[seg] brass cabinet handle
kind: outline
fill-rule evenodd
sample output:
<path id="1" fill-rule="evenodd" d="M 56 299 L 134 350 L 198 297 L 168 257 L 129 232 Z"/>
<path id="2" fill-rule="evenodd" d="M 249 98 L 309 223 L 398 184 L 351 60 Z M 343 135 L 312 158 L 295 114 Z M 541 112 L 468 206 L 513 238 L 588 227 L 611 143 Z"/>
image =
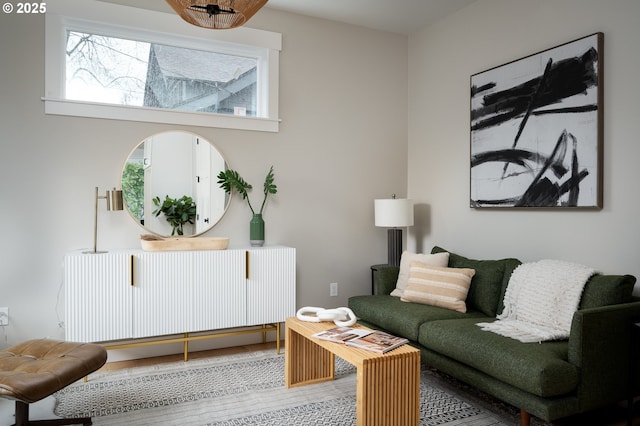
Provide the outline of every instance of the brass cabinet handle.
<path id="1" fill-rule="evenodd" d="M 130 286 L 134 286 L 135 285 L 134 278 L 135 274 L 134 273 L 134 260 L 135 256 L 134 255 L 130 255 Z"/>
<path id="2" fill-rule="evenodd" d="M 249 251 L 245 251 L 245 278 L 248 280 L 250 277 L 250 255 Z"/>

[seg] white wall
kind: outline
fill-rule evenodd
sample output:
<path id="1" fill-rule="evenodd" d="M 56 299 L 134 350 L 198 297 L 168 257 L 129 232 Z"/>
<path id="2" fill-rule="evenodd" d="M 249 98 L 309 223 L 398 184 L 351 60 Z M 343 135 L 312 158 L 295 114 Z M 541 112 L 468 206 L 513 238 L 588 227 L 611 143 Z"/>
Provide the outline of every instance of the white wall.
<path id="1" fill-rule="evenodd" d="M 64 334 L 58 323 L 64 319 L 63 257 L 66 251 L 92 246 L 94 187 L 105 190 L 119 184 L 119 175 L 130 151 L 142 140 L 154 133 L 179 128 L 199 134 L 216 145 L 232 167 L 258 189 L 253 195 L 259 203 L 261 185 L 270 165 L 274 165 L 278 194 L 271 198 L 264 212 L 267 243 L 297 247 L 298 306 L 344 307 L 349 296 L 370 291 L 370 265 L 386 260 L 386 230 L 373 227 L 373 200 L 395 193 L 405 196 L 407 175 L 407 37 L 264 9 L 250 21 L 254 27 L 283 33 L 283 48 L 280 58 L 280 98 L 281 130 L 278 134 L 44 115 L 41 98 L 44 94 L 44 17 L 35 15 L 0 14 L 0 227 L 0 306 L 10 307 L 10 326 L 0 329 L 0 348 L 29 338 L 46 337 L 62 338 Z M 99 214 L 99 248 L 139 247 L 138 235 L 144 233 L 125 212 L 107 212 L 102 204 Z M 248 244 L 250 211 L 240 197 L 234 197 L 231 207 L 218 226 L 204 236 L 229 236 L 233 245 Z M 329 297 L 329 282 L 339 282 L 339 297 Z"/>
<path id="2" fill-rule="evenodd" d="M 524 261 L 553 258 L 579 262 L 611 274 L 631 273 L 640 278 L 640 223 L 637 218 L 640 207 L 637 184 L 640 180 L 638 130 L 640 83 L 640 60 L 637 44 L 640 39 L 640 3 L 636 0 L 480 0 L 409 38 L 409 169 L 408 193 L 419 205 L 409 244 L 410 248 L 427 251 L 436 244 L 468 256 L 484 258 L 517 257 Z M 596 32 L 604 32 L 604 208 L 600 211 L 518 211 L 469 208 L 469 97 L 470 75 Z"/>

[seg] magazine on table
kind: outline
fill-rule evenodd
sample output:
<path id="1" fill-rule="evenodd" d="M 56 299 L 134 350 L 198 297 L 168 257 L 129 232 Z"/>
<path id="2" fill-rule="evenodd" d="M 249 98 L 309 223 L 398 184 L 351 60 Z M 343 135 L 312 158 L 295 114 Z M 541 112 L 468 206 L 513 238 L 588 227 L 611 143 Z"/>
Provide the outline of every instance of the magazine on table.
<path id="1" fill-rule="evenodd" d="M 311 336 L 324 340 L 326 340 L 338 343 L 344 343 L 349 340 L 355 338 L 363 336 L 369 334 L 373 330 L 350 328 L 352 327 L 336 327 L 331 329 L 317 333 L 316 333 Z"/>
<path id="2" fill-rule="evenodd" d="M 389 334 L 381 331 L 364 329 L 360 329 L 348 327 L 336 327 L 328 330 L 313 334 L 313 337 L 338 343 L 340 343 L 379 353 L 385 353 L 391 350 L 408 343 L 408 339 L 395 336 Z"/>

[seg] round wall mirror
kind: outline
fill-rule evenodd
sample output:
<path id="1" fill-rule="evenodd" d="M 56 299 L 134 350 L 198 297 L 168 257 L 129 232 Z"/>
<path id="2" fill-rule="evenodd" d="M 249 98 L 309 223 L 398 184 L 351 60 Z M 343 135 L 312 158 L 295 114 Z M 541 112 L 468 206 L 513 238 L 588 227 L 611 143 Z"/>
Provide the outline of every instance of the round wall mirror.
<path id="1" fill-rule="evenodd" d="M 150 233 L 165 237 L 172 236 L 197 236 L 211 229 L 225 215 L 231 197 L 216 184 L 217 175 L 227 168 L 226 161 L 217 149 L 208 141 L 193 133 L 182 131 L 169 131 L 150 136 L 133 149 L 124 165 L 122 176 L 123 199 L 127 210 L 137 223 Z"/>

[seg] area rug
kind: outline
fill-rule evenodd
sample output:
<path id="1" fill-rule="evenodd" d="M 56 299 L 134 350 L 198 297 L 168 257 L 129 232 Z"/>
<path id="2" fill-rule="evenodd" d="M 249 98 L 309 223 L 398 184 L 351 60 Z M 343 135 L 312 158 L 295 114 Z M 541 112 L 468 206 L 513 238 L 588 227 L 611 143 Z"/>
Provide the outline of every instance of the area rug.
<path id="1" fill-rule="evenodd" d="M 284 356 L 271 351 L 259 351 L 250 353 L 141 367 L 112 372 L 97 373 L 90 376 L 87 382 L 80 381 L 55 394 L 55 415 L 67 417 L 92 417 L 95 426 L 151 426 L 258 425 L 270 426 L 305 425 L 356 425 L 355 368 L 340 358 L 336 358 L 336 380 L 328 382 L 288 389 L 284 385 Z M 421 425 L 468 426 L 503 426 L 515 424 L 509 419 L 472 404 L 440 387 L 428 371 L 423 371 L 421 378 Z"/>

